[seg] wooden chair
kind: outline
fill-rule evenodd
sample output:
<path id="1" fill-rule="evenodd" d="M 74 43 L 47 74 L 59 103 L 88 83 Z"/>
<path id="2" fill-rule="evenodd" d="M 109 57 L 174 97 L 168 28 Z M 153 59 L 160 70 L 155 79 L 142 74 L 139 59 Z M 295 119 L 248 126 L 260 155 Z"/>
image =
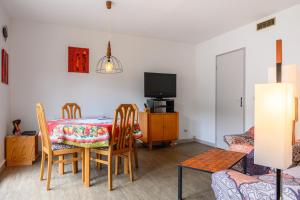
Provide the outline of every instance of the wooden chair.
<path id="1" fill-rule="evenodd" d="M 79 105 L 75 103 L 66 103 L 62 108 L 62 119 L 72 119 L 81 118 L 81 109 Z M 59 163 L 59 174 L 62 175 L 64 174 L 64 163 Z M 74 161 L 73 166 L 73 171 L 76 173 L 78 170 L 78 162 L 76 161 Z M 78 157 L 77 153 L 74 153 L 73 156 L 73 158 L 77 158 Z M 58 157 L 60 158 L 58 159 L 62 160 L 64 159 L 64 155 L 62 155 Z M 66 116 L 64 115 L 67 114 Z"/>
<path id="2" fill-rule="evenodd" d="M 62 118 L 64 119 L 68 118 L 66 119 L 72 119 L 81 118 L 81 109 L 79 105 L 75 103 L 66 103 L 62 108 Z M 67 117 L 65 117 L 65 113 L 67 113 Z"/>
<path id="3" fill-rule="evenodd" d="M 113 125 L 111 138 L 110 143 L 108 148 L 92 149 L 92 152 L 96 152 L 96 155 L 101 155 L 101 157 L 97 156 L 90 159 L 98 163 L 108 166 L 108 189 L 112 191 L 112 156 L 120 157 L 118 156 L 125 158 L 123 159 L 128 159 L 128 164 L 124 167 L 129 166 L 129 173 L 130 181 L 133 182 L 132 163 L 133 144 L 132 146 L 133 138 L 133 128 L 134 118 L 135 112 L 133 106 L 130 104 L 121 104 L 115 111 Z M 119 162 L 115 162 L 116 166 L 115 166 L 117 170 Z M 103 160 L 103 155 L 107 157 L 107 160 Z"/>
<path id="4" fill-rule="evenodd" d="M 138 168 L 138 159 L 137 150 L 136 141 L 134 137 L 133 138 L 133 151 L 134 155 L 135 167 Z M 139 110 L 137 105 L 135 104 L 130 104 L 132 105 L 134 109 L 135 115 L 134 123 L 139 123 Z M 127 174 L 128 174 L 128 167 L 125 165 L 128 165 L 127 159 L 124 160 L 124 166 L 125 164 L 124 169 L 125 170 L 124 173 Z M 119 162 L 121 161 L 118 156 L 116 156 L 115 162 L 121 163 Z M 116 168 L 115 171 L 115 175 L 118 175 L 119 173 L 119 168 Z M 116 166 L 118 166 L 117 164 Z"/>
<path id="5" fill-rule="evenodd" d="M 83 149 L 81 148 L 75 148 L 69 145 L 59 144 L 52 144 L 50 140 L 50 137 L 48 132 L 48 128 L 43 107 L 39 102 L 36 106 L 36 111 L 39 129 L 41 134 L 42 146 L 42 153 L 40 175 L 40 180 L 43 180 L 44 172 L 44 163 L 47 155 L 48 160 L 47 177 L 47 184 L 46 189 L 49 190 L 50 188 L 50 184 L 52 168 L 53 163 L 66 163 L 81 160 L 81 158 L 72 158 L 68 160 L 63 159 L 55 160 L 52 158 L 54 157 L 68 154 L 79 153 L 83 156 Z M 84 173 L 82 173 L 82 178 L 84 181 Z M 83 171 L 84 171 L 84 164 L 82 164 Z"/>

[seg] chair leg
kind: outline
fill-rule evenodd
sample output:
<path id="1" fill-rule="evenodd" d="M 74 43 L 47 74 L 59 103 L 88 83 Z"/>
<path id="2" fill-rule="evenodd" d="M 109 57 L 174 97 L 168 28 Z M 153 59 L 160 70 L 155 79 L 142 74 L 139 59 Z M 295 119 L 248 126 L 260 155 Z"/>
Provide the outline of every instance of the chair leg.
<path id="1" fill-rule="evenodd" d="M 62 162 L 58 164 L 59 168 L 59 175 L 63 175 L 64 173 L 64 162 L 63 164 Z M 64 159 L 64 155 L 59 155 L 58 158 L 59 156 L 59 161 L 65 160 Z"/>
<path id="2" fill-rule="evenodd" d="M 119 175 L 119 167 L 120 157 L 116 155 L 115 158 L 115 175 Z"/>
<path id="3" fill-rule="evenodd" d="M 133 149 L 134 153 L 135 167 L 136 168 L 140 167 L 138 165 L 138 159 L 137 150 L 136 143 L 134 143 Z"/>
<path id="4" fill-rule="evenodd" d="M 112 155 L 108 155 L 108 188 L 110 192 L 112 189 Z"/>
<path id="5" fill-rule="evenodd" d="M 46 190 L 48 191 L 50 188 L 51 172 L 52 172 L 52 156 L 50 153 L 48 156 L 48 161 L 47 176 L 47 181 Z"/>
<path id="6" fill-rule="evenodd" d="M 124 174 L 127 175 L 128 173 L 128 157 L 124 157 Z"/>
<path id="7" fill-rule="evenodd" d="M 101 163 L 96 162 L 96 165 L 97 169 L 101 169 Z M 97 159 L 101 159 L 101 155 L 96 153 L 96 157 Z"/>
<path id="8" fill-rule="evenodd" d="M 130 181 L 133 182 L 133 178 L 132 165 L 132 153 L 133 152 L 129 151 L 128 156 L 128 161 L 129 173 Z"/>
<path id="9" fill-rule="evenodd" d="M 44 174 L 44 169 L 45 157 L 45 153 L 46 152 L 42 151 L 41 163 L 40 174 L 40 179 L 42 182 Z"/>
<path id="10" fill-rule="evenodd" d="M 83 156 L 85 156 L 84 152 L 81 152 L 81 156 L 82 170 L 81 169 L 82 175 L 82 180 L 84 183 L 85 179 L 85 157 Z"/>
<path id="11" fill-rule="evenodd" d="M 78 161 L 73 161 L 72 164 L 72 170 L 73 174 L 76 174 L 78 171 Z M 73 153 L 73 157 L 72 155 L 73 159 L 75 158 L 78 158 L 78 153 Z"/>

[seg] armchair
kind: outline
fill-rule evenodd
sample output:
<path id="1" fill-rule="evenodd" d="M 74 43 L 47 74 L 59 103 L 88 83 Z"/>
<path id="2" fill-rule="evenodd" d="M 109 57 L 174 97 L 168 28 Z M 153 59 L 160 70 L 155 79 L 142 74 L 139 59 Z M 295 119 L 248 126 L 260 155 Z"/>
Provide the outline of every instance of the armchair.
<path id="1" fill-rule="evenodd" d="M 276 174 L 269 174 L 258 176 L 248 176 L 239 172 L 231 170 L 225 170 L 212 174 L 212 188 L 214 192 L 215 196 L 217 200 L 241 200 L 248 199 L 255 200 L 264 199 L 269 200 L 276 199 Z M 288 200 L 295 200 L 300 199 L 300 166 L 298 166 L 284 171 L 283 178 L 283 199 Z"/>

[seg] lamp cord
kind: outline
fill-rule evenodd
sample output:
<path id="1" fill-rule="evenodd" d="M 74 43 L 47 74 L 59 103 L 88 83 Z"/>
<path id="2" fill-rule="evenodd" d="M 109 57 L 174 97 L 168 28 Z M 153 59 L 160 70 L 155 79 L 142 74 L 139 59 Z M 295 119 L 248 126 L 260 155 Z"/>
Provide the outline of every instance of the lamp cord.
<path id="1" fill-rule="evenodd" d="M 111 25 L 112 21 L 111 16 L 112 15 L 111 12 L 112 12 L 111 9 L 112 11 L 111 6 L 109 9 L 107 6 L 106 12 L 106 16 L 105 14 L 106 20 L 106 25 L 107 37 L 107 41 L 111 41 Z"/>

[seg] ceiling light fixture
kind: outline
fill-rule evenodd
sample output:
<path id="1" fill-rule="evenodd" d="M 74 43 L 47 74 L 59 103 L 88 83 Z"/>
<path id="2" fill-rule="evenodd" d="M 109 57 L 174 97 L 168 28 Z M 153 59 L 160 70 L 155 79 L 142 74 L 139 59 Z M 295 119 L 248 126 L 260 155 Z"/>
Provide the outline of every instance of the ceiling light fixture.
<path id="1" fill-rule="evenodd" d="M 109 19 L 108 27 L 109 39 L 107 47 L 106 55 L 101 58 L 100 59 L 97 64 L 96 71 L 96 72 L 106 74 L 110 74 L 119 73 L 123 72 L 123 69 L 122 64 L 119 59 L 114 56 L 112 56 L 111 51 L 111 45 L 110 41 L 111 35 L 110 24 L 111 26 L 111 20 Z M 106 6 L 108 11 L 111 9 L 112 5 L 112 1 L 106 1 Z M 110 19 L 110 14 L 109 17 Z"/>

